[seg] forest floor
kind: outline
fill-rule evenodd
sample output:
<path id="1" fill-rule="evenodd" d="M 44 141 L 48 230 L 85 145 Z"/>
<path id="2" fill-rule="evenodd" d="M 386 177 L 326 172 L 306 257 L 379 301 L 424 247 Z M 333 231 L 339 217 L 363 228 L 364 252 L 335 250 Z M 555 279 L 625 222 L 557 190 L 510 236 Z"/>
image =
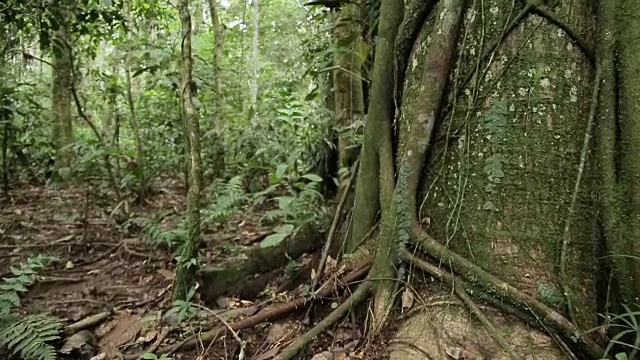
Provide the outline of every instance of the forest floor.
<path id="1" fill-rule="evenodd" d="M 48 266 L 36 282 L 23 297 L 20 311 L 26 313 L 48 312 L 60 318 L 66 326 L 98 314 L 104 315 L 100 322 L 89 328 L 98 340 L 91 355 L 103 353 L 111 356 L 120 353 L 136 354 L 146 350 L 159 339 L 163 340 L 160 348 L 175 344 L 186 338 L 221 325 L 222 319 L 228 325 L 251 316 L 267 307 L 285 303 L 303 292 L 304 284 L 296 290 L 276 294 L 272 291 L 264 291 L 257 299 L 220 298 L 216 307 L 211 309 L 204 307 L 197 297 L 192 300 L 199 312 L 191 319 L 178 324 L 175 317 L 162 317 L 171 307 L 172 280 L 175 275 L 174 254 L 148 242 L 140 228 L 121 226 L 92 194 L 92 189 L 87 187 L 71 187 L 59 189 L 49 186 L 26 186 L 11 191 L 9 200 L 0 198 L 0 278 L 10 274 L 10 269 L 34 254 L 53 255 L 60 260 Z M 316 323 L 337 304 L 337 299 L 315 307 L 310 311 L 308 307 L 275 322 L 263 322 L 238 332 L 238 339 L 228 332 L 207 343 L 200 342 L 191 350 L 180 349 L 171 355 L 174 359 L 239 359 L 268 360 Z M 335 359 L 385 359 L 384 341 L 366 342 L 363 335 L 366 306 L 359 316 L 351 315 L 320 336 L 299 358 L 324 360 Z M 259 225 L 259 217 L 247 212 L 229 219 L 223 229 L 208 230 L 202 234 L 205 241 L 204 253 L 208 264 L 242 258 L 245 251 L 272 230 Z M 184 209 L 185 197 L 179 182 L 166 180 L 145 204 L 130 208 L 131 217 L 153 218 L 157 214 L 179 213 Z M 276 279 L 266 288 L 274 290 L 281 279 Z M 212 242 L 226 246 L 212 246 Z M 172 330 L 165 336 L 167 328 Z"/>

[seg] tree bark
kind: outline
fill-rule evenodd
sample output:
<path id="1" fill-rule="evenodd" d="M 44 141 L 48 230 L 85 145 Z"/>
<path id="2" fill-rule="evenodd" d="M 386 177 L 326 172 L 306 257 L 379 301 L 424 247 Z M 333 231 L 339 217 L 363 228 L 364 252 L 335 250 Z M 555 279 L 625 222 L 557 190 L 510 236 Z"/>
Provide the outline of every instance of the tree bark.
<path id="1" fill-rule="evenodd" d="M 259 74 L 258 76 L 259 64 L 259 30 L 260 0 L 253 0 L 254 20 L 254 31 L 252 53 L 252 64 L 251 87 L 251 96 L 250 100 L 253 113 L 252 120 L 256 124 L 258 117 L 258 82 Z"/>
<path id="2" fill-rule="evenodd" d="M 334 77 L 333 81 L 334 89 L 335 122 L 342 132 L 338 137 L 339 167 L 350 167 L 356 159 L 357 152 L 351 148 L 349 126 L 355 126 L 364 120 L 364 101 L 361 69 L 366 55 L 361 33 L 362 31 L 360 24 L 361 18 L 360 11 L 361 5 L 357 3 L 344 5 L 338 12 L 335 33 L 335 39 L 338 47 L 334 56 Z"/>
<path id="3" fill-rule="evenodd" d="M 74 157 L 72 146 L 74 142 L 73 135 L 73 128 L 71 112 L 72 65 L 72 51 L 73 51 L 71 34 L 69 26 L 70 14 L 67 9 L 61 9 L 58 21 L 59 28 L 54 32 L 52 51 L 53 57 L 52 62 L 53 66 L 52 89 L 52 111 L 54 123 L 52 139 L 57 151 L 55 169 L 66 168 L 70 168 Z M 58 177 L 57 170 L 54 176 Z"/>
<path id="4" fill-rule="evenodd" d="M 188 235 L 182 247 L 181 253 L 177 268 L 173 295 L 173 299 L 185 299 L 186 295 L 195 282 L 195 278 L 197 262 L 192 261 L 197 260 L 198 250 L 201 239 L 201 223 L 200 216 L 202 177 L 199 120 L 193 101 L 194 93 L 194 86 L 192 78 L 193 66 L 191 38 L 191 19 L 189 9 L 189 0 L 181 0 L 179 5 L 182 28 L 182 81 L 180 89 L 181 93 L 183 116 L 186 124 L 187 136 L 189 140 L 190 149 L 189 186 L 187 200 L 187 209 Z"/>
<path id="5" fill-rule="evenodd" d="M 214 52 L 213 56 L 214 78 L 215 96 L 214 100 L 215 106 L 215 122 L 214 126 L 216 135 L 214 140 L 215 154 L 213 175 L 215 179 L 223 176 L 225 165 L 224 137 L 225 117 L 225 102 L 223 90 L 223 82 L 224 78 L 222 62 L 224 57 L 224 28 L 221 22 L 220 15 L 218 9 L 217 0 L 209 0 L 209 7 L 212 20 L 212 28 L 214 35 Z"/>

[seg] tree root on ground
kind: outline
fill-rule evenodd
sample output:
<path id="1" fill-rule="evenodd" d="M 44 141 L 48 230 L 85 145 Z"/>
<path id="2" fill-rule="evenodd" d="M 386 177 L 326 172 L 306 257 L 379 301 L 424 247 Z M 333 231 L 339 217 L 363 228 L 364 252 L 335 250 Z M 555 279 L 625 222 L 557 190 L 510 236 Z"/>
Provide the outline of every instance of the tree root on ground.
<path id="1" fill-rule="evenodd" d="M 528 295 L 477 266 L 458 254 L 450 250 L 423 231 L 418 223 L 413 225 L 413 242 L 421 249 L 433 258 L 447 264 L 454 271 L 466 278 L 473 276 L 485 289 L 493 289 L 501 297 L 519 307 L 530 311 L 545 324 L 556 331 L 566 339 L 573 339 L 576 345 L 581 345 L 592 358 L 601 358 L 604 352 L 602 348 L 572 323 L 559 313 L 536 299 Z"/>
<path id="2" fill-rule="evenodd" d="M 366 298 L 369 294 L 372 288 L 372 282 L 365 280 L 350 297 L 310 330 L 282 351 L 276 358 L 276 360 L 288 360 L 294 357 L 301 351 L 319 335 L 342 318 L 354 307 Z"/>
<path id="3" fill-rule="evenodd" d="M 298 235 L 286 239 L 276 246 L 264 248 L 256 248 L 250 251 L 248 259 L 239 264 L 231 265 L 224 268 L 204 268 L 198 272 L 198 280 L 202 297 L 206 304 L 214 304 L 218 297 L 229 294 L 235 294 L 249 292 L 244 298 L 251 298 L 261 292 L 268 280 L 258 284 L 252 289 L 247 289 L 247 279 L 254 274 L 265 273 L 282 267 L 290 261 L 297 259 L 305 253 L 312 253 L 318 250 L 323 244 L 323 234 L 317 232 L 312 224 L 306 224 Z"/>
<path id="4" fill-rule="evenodd" d="M 307 297 L 300 297 L 286 303 L 265 309 L 254 315 L 228 325 L 229 326 L 222 325 L 198 335 L 194 335 L 176 344 L 159 349 L 156 353 L 157 355 L 164 354 L 170 355 L 179 350 L 183 350 L 195 348 L 202 342 L 213 342 L 220 336 L 226 334 L 229 330 L 238 331 L 249 328 L 266 321 L 274 321 L 282 318 L 298 310 L 305 308 L 311 303 Z M 345 287 L 351 285 L 365 278 L 371 266 L 371 261 L 366 261 L 348 274 L 335 286 Z M 322 286 L 315 296 L 320 297 L 329 297 L 332 293 L 335 287 L 330 286 Z M 124 360 L 136 360 L 140 354 L 124 355 Z"/>

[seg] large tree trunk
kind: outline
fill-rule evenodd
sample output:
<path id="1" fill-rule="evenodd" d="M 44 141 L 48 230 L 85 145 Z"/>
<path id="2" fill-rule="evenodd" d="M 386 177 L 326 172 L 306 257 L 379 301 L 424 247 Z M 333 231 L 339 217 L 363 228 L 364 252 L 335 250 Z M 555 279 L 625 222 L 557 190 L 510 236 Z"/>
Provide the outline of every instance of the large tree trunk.
<path id="1" fill-rule="evenodd" d="M 367 121 L 348 249 L 353 251 L 373 226 L 379 210 L 380 221 L 375 262 L 368 278 L 374 289 L 372 320 L 374 334 L 383 328 L 397 292 L 393 280 L 404 275 L 402 259 L 418 266 L 446 284 L 418 295 L 424 304 L 449 303 L 454 294 L 462 303 L 414 315 L 399 331 L 398 338 L 412 338 L 433 359 L 472 355 L 487 358 L 563 358 L 568 348 L 580 355 L 602 356 L 602 345 L 583 333 L 599 324 L 598 313 L 606 310 L 608 266 L 613 266 L 615 301 L 630 302 L 635 296 L 636 269 L 628 260 L 599 260 L 603 229 L 613 257 L 627 258 L 637 253 L 631 240 L 638 231 L 638 169 L 637 89 L 638 63 L 632 54 L 640 43 L 633 32 L 620 36 L 600 29 L 599 46 L 610 43 L 598 62 L 609 61 L 609 71 L 596 71 L 593 44 L 595 40 L 595 7 L 587 0 L 543 4 L 505 0 L 466 1 L 462 0 L 416 1 L 407 3 L 404 19 L 396 17 L 403 1 L 382 0 L 369 116 Z M 396 345 L 391 358 L 426 358 L 415 346 Z M 594 129 L 599 97 L 609 96 L 603 105 L 612 120 Z M 620 45 L 622 84 L 616 88 L 612 43 Z M 626 27 L 636 26 L 632 3 L 615 13 Z M 408 247 L 422 250 L 434 266 L 407 251 Z M 412 290 L 405 290 L 402 305 L 410 308 Z M 552 335 L 552 340 L 526 325 L 526 321 Z M 481 309 L 469 295 L 494 307 Z M 615 1 L 600 6 L 615 11 Z M 471 322 L 467 317 L 469 308 L 475 315 Z M 506 312 L 521 320 L 505 319 Z M 625 133 L 616 138 L 616 126 Z M 602 144 L 594 157 L 594 144 Z M 537 346 L 517 346 L 526 342 Z"/>

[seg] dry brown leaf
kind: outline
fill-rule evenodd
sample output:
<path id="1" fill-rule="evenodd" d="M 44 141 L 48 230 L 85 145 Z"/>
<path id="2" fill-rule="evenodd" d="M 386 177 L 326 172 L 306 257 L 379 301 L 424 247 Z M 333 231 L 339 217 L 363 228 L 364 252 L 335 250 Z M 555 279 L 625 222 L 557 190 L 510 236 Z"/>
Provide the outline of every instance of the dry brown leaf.
<path id="1" fill-rule="evenodd" d="M 172 271 L 165 269 L 159 269 L 156 271 L 166 279 L 172 281 L 175 279 L 175 273 Z"/>
<path id="2" fill-rule="evenodd" d="M 97 341 L 94 335 L 90 331 L 86 330 L 82 330 L 69 337 L 65 342 L 59 351 L 60 353 L 69 355 L 72 351 L 76 350 L 80 350 L 84 346 L 93 346 Z"/>
<path id="3" fill-rule="evenodd" d="M 454 346 L 447 346 L 445 349 L 446 354 L 450 357 L 455 360 L 459 360 L 464 359 L 464 351 L 462 348 Z"/>
<path id="4" fill-rule="evenodd" d="M 325 274 L 329 274 L 333 272 L 337 267 L 338 263 L 336 259 L 334 259 L 330 256 L 328 256 L 326 261 L 325 270 Z"/>
<path id="5" fill-rule="evenodd" d="M 127 312 L 120 312 L 117 316 L 117 322 L 114 328 L 100 341 L 100 345 L 105 353 L 107 354 L 107 358 L 112 358 L 119 353 L 117 349 L 120 346 L 133 341 L 141 329 L 141 325 L 139 321 L 140 316 L 131 314 Z"/>
<path id="6" fill-rule="evenodd" d="M 413 307 L 414 299 L 414 295 L 410 288 L 406 286 L 405 290 L 402 295 L 402 309 L 410 309 Z"/>

